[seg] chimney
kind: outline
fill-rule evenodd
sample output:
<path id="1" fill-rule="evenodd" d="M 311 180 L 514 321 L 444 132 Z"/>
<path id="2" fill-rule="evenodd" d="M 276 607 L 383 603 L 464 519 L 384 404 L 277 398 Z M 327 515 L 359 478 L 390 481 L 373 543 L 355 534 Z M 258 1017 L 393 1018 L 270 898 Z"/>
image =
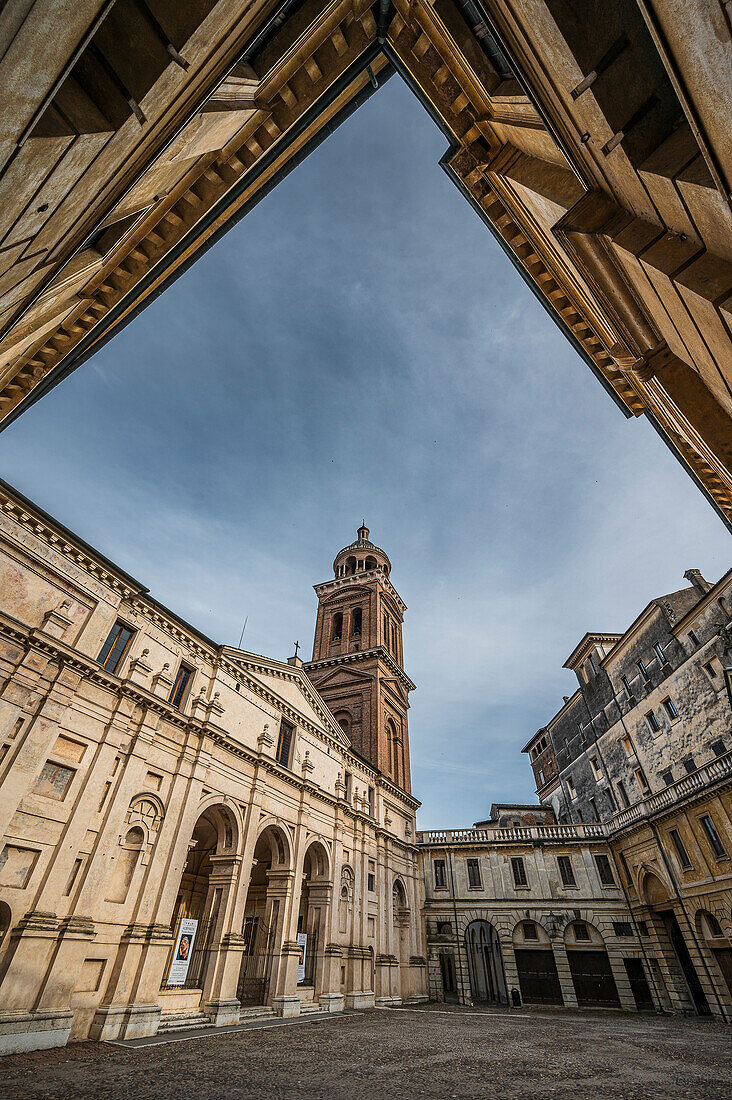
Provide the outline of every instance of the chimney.
<path id="1" fill-rule="evenodd" d="M 712 584 L 705 580 L 699 569 L 688 569 L 684 574 L 684 578 L 688 580 L 702 597 L 713 588 Z"/>

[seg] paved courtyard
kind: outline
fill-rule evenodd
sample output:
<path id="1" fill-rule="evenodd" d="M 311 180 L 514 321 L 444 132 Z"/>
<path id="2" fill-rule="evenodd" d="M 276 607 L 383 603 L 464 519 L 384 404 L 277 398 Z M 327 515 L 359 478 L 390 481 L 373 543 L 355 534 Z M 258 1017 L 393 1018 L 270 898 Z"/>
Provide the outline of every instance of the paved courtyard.
<path id="1" fill-rule="evenodd" d="M 732 1032 L 714 1021 L 613 1014 L 530 1011 L 509 1013 L 423 1005 L 413 1009 L 384 1010 L 290 1022 L 164 1043 L 135 1046 L 81 1043 L 59 1050 L 12 1056 L 0 1061 L 0 1095 L 4 1100 L 59 1099 L 70 1097 L 203 1100 L 237 1097 L 358 1099 L 375 1097 L 496 1098 L 591 1097 L 655 1100 L 684 1097 L 729 1099 L 732 1074 Z"/>

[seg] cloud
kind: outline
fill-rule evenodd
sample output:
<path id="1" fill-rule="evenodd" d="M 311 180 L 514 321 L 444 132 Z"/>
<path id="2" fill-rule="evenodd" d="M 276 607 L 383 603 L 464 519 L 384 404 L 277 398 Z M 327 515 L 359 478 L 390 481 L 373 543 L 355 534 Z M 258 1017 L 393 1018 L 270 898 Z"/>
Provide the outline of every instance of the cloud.
<path id="1" fill-rule="evenodd" d="M 4 477 L 151 588 L 152 594 L 217 641 L 236 642 L 247 614 L 246 646 L 284 658 L 297 638 L 307 651 L 316 619 L 313 584 L 329 578 L 334 554 L 353 537 L 362 516 L 393 561 L 392 579 L 408 604 L 404 640 L 407 671 L 417 684 L 410 714 L 413 783 L 423 826 L 463 826 L 486 816 L 492 801 L 532 800 L 531 770 L 519 749 L 575 687 L 562 662 L 587 629 L 623 629 L 652 596 L 681 586 L 684 569 L 695 565 L 713 580 L 728 567 L 727 533 L 648 423 L 625 420 L 520 279 L 494 240 L 437 165 L 445 140 L 405 87 L 393 79 L 132 325 L 0 437 Z"/>

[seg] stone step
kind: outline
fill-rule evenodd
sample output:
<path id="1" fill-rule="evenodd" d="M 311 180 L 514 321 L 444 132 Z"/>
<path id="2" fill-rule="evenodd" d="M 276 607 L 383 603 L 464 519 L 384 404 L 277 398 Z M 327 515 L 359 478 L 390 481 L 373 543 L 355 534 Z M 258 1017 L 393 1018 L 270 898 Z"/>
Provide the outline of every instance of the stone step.
<path id="1" fill-rule="evenodd" d="M 300 1015 L 325 1014 L 327 1010 L 322 1006 L 316 1002 L 302 1002 L 300 1009 Z"/>
<path id="2" fill-rule="evenodd" d="M 185 1013 L 162 1015 L 158 1029 L 158 1034 L 170 1032 L 185 1029 L 211 1027 L 211 1020 L 202 1012 Z"/>
<path id="3" fill-rule="evenodd" d="M 240 1009 L 240 1022 L 242 1022 L 253 1019 L 271 1018 L 275 1016 L 273 1008 L 265 1006 L 253 1006 Z"/>

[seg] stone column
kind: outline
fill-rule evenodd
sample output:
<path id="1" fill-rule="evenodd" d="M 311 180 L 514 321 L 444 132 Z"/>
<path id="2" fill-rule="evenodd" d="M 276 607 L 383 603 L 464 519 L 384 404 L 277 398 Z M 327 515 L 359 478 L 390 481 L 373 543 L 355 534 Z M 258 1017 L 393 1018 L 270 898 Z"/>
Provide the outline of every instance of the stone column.
<path id="1" fill-rule="evenodd" d="M 560 986 L 565 1007 L 578 1008 L 578 1003 L 567 956 L 567 951 L 562 937 L 552 939 L 552 945 Z"/>
<path id="2" fill-rule="evenodd" d="M 290 930 L 291 918 L 296 894 L 299 905 L 300 890 L 294 871 L 272 869 L 267 872 L 267 903 L 265 920 L 271 931 L 272 956 L 269 989 L 272 1006 L 280 1016 L 299 1016 L 300 1000 L 297 994 L 297 971 L 299 955 L 299 947 Z"/>
<path id="3" fill-rule="evenodd" d="M 236 995 L 245 937 L 232 929 L 232 922 L 236 906 L 237 891 L 242 861 L 240 855 L 211 855 L 212 868 L 209 880 L 209 890 L 214 898 L 219 894 L 218 910 L 215 915 L 216 926 L 213 930 L 212 941 L 216 946 L 215 953 L 207 962 L 204 978 L 204 1010 L 215 1026 L 224 1026 L 239 1022 L 240 1004 Z"/>

